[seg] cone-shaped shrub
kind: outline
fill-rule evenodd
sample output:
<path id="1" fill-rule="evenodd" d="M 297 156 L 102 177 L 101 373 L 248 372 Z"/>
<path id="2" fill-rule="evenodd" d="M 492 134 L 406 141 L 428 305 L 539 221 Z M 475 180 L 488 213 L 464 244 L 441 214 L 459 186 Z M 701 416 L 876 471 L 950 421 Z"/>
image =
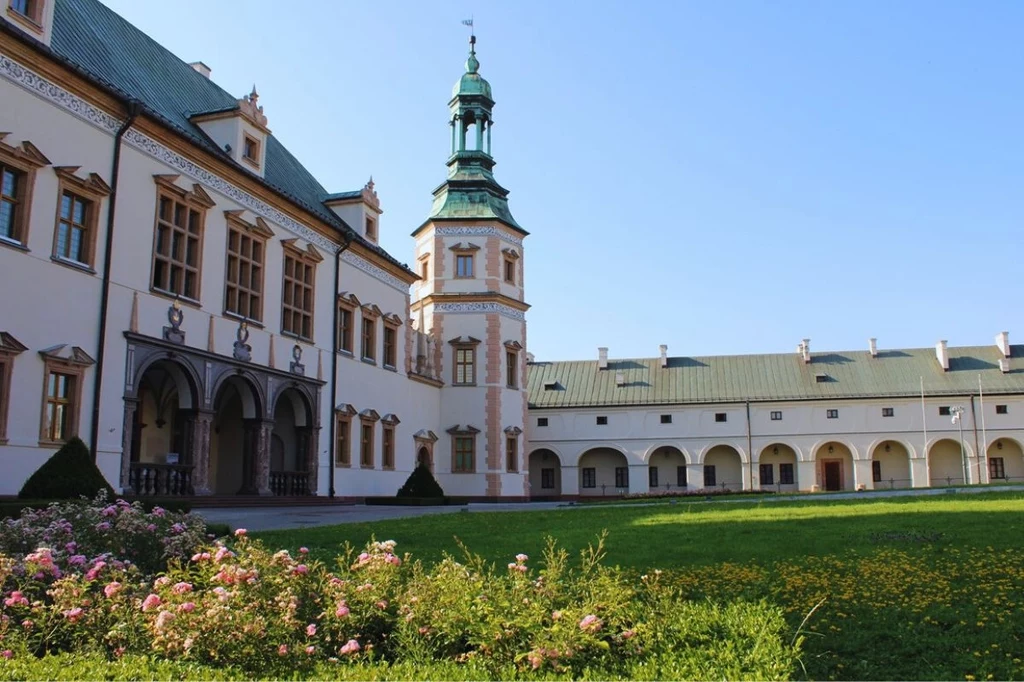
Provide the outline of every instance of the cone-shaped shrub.
<path id="1" fill-rule="evenodd" d="M 397 497 L 424 498 L 443 498 L 444 494 L 443 490 L 434 477 L 427 466 L 420 463 L 411 474 L 403 486 L 398 490 Z"/>
<path id="2" fill-rule="evenodd" d="M 17 496 L 22 499 L 73 499 L 83 495 L 91 499 L 101 490 L 106 491 L 109 500 L 115 497 L 113 490 L 90 457 L 89 449 L 81 439 L 74 437 L 69 440 L 28 479 Z"/>

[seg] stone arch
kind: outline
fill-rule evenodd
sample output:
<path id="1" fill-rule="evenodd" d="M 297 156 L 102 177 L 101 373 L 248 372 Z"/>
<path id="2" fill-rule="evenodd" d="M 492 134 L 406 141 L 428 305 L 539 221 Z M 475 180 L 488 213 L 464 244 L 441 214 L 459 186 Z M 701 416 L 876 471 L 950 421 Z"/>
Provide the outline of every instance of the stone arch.
<path id="1" fill-rule="evenodd" d="M 1016 438 L 1005 436 L 1000 436 L 991 441 L 988 447 L 987 454 L 988 478 L 989 482 L 1019 482 L 1024 480 L 1024 445 Z M 997 461 L 1001 459 L 1001 464 Z"/>
<path id="2" fill-rule="evenodd" d="M 912 486 L 911 458 L 913 457 L 913 448 L 899 439 L 879 439 L 866 450 L 870 454 L 872 465 L 872 488 L 904 488 Z"/>
<path id="3" fill-rule="evenodd" d="M 745 449 L 741 446 L 731 442 L 726 442 L 715 442 L 706 446 L 699 451 L 695 459 L 695 463 L 702 464 L 709 453 L 716 448 L 729 448 L 735 451 L 739 457 L 741 462 L 745 464 L 749 462 L 749 458 Z"/>
<path id="4" fill-rule="evenodd" d="M 688 486 L 687 467 L 690 462 L 690 458 L 682 447 L 672 444 L 662 444 L 653 446 L 644 454 L 644 460 L 648 465 L 648 486 L 651 493 L 663 491 L 668 493 L 675 489 L 684 489 Z"/>
<path id="5" fill-rule="evenodd" d="M 584 455 L 593 450 L 598 450 L 602 449 L 613 450 L 621 454 L 626 460 L 628 465 L 630 458 L 630 453 L 626 451 L 623 447 L 617 444 L 609 442 L 601 442 L 597 443 L 592 443 L 585 446 L 576 454 L 575 461 L 577 466 L 581 466 L 580 461 Z"/>
<path id="6" fill-rule="evenodd" d="M 663 448 L 672 448 L 680 452 L 688 464 L 694 459 L 685 447 L 677 443 L 662 441 L 649 446 L 647 450 L 643 453 L 642 458 L 643 463 L 649 464 L 651 456 L 657 451 Z"/>
<path id="7" fill-rule="evenodd" d="M 729 443 L 718 443 L 709 446 L 701 451 L 698 463 L 703 464 L 703 479 L 700 487 L 733 490 L 744 490 L 744 465 L 748 464 L 743 449 Z"/>
<path id="8" fill-rule="evenodd" d="M 857 450 L 853 445 L 833 439 L 817 443 L 813 449 L 816 477 L 816 489 L 833 492 L 847 490 L 854 490 L 856 486 L 854 462 L 857 458 Z"/>
<path id="9" fill-rule="evenodd" d="M 936 487 L 965 484 L 970 478 L 969 470 L 966 479 L 964 475 L 965 457 L 966 466 L 970 467 L 971 449 L 966 442 L 961 443 L 957 437 L 940 436 L 934 439 L 929 443 L 927 456 L 929 485 Z M 961 453 L 961 444 L 964 449 Z"/>
<path id="10" fill-rule="evenodd" d="M 594 445 L 583 451 L 578 458 L 579 492 L 580 496 L 598 496 L 627 494 L 630 488 L 629 473 L 629 456 L 621 447 L 607 445 Z"/>
<path id="11" fill-rule="evenodd" d="M 531 498 L 558 497 L 562 495 L 562 469 L 560 456 L 551 448 L 537 448 L 530 452 L 527 459 L 529 483 L 529 494 Z"/>
<path id="12" fill-rule="evenodd" d="M 563 467 L 567 466 L 566 462 L 566 458 L 560 450 L 559 448 L 551 445 L 539 445 L 530 449 L 528 456 L 535 452 L 542 450 L 546 450 L 556 455 L 559 461 L 559 466 Z"/>
<path id="13" fill-rule="evenodd" d="M 282 401 L 288 401 L 295 416 L 296 427 L 312 427 L 315 423 L 315 414 L 313 404 L 306 392 L 297 386 L 285 385 L 277 391 L 273 401 L 275 413 Z"/>
<path id="14" fill-rule="evenodd" d="M 243 418 L 248 419 L 256 419 L 263 418 L 264 413 L 265 397 L 261 384 L 252 374 L 241 370 L 230 370 L 222 373 L 216 378 L 210 392 L 213 402 L 212 407 L 216 412 L 217 406 L 217 401 L 225 387 L 229 385 L 234 387 L 239 393 L 243 409 Z"/>
<path id="15" fill-rule="evenodd" d="M 154 355 L 143 363 L 135 372 L 135 378 L 132 388 L 131 397 L 138 397 L 140 388 L 150 370 L 158 368 L 167 372 L 174 382 L 178 393 L 181 409 L 196 409 L 202 404 L 202 390 L 203 382 L 195 368 L 184 357 L 170 357 L 158 355 Z"/>
<path id="16" fill-rule="evenodd" d="M 781 441 L 772 443 L 762 448 L 757 458 L 758 467 L 757 472 L 757 481 L 760 488 L 766 490 L 774 490 L 778 492 L 799 490 L 799 472 L 800 452 L 796 446 Z"/>
<path id="17" fill-rule="evenodd" d="M 256 469 L 261 451 L 266 453 L 266 467 L 269 468 L 272 434 L 263 411 L 263 395 L 258 382 L 245 372 L 232 371 L 222 373 L 214 385 L 209 460 L 209 481 L 213 493 L 219 495 L 270 493 L 260 489 L 267 484 Z"/>
<path id="18" fill-rule="evenodd" d="M 273 410 L 272 442 L 275 438 L 280 442 L 281 456 L 275 461 L 272 456 L 269 474 L 269 488 L 275 495 L 290 496 L 299 496 L 316 493 L 316 473 L 318 467 L 318 445 L 316 441 L 317 431 L 314 427 L 314 409 L 304 392 L 295 386 L 285 385 L 275 394 Z"/>

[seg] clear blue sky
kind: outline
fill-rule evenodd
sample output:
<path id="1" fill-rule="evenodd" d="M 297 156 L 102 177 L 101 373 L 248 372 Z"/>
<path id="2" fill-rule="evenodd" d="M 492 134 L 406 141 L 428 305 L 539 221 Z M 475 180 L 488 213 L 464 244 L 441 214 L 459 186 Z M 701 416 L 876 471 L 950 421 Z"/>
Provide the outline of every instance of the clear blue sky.
<path id="1" fill-rule="evenodd" d="M 864 349 L 873 335 L 881 348 L 930 346 L 942 337 L 953 345 L 992 344 L 995 333 L 1009 329 L 1012 342 L 1024 342 L 1024 47 L 1024 1 L 1004 1 L 716 2 L 456 2 L 395 1 L 302 3 L 310 8 L 293 14 L 277 1 L 103 1 L 186 61 L 202 59 L 219 85 L 240 97 L 256 82 L 272 131 L 333 192 L 360 188 L 372 172 L 384 207 L 381 244 L 402 261 L 412 259 L 410 232 L 426 218 L 433 189 L 444 179 L 450 142 L 446 103 L 464 65 L 468 32 L 459 20 L 475 14 L 481 72 L 491 83 L 496 101 L 493 153 L 516 220 L 531 232 L 525 250 L 530 350 L 541 360 L 587 359 L 607 345 L 612 357 L 651 357 L 666 342 L 672 355 L 790 352 L 807 336 L 814 351 Z"/>

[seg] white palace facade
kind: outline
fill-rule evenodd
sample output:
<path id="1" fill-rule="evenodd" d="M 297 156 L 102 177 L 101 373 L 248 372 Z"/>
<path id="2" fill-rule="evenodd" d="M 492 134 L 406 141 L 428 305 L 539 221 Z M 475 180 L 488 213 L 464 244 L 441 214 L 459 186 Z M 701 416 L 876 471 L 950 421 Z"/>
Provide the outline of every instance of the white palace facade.
<path id="1" fill-rule="evenodd" d="M 451 155 L 426 220 L 413 230 L 414 260 L 410 267 L 380 248 L 382 208 L 372 180 L 359 190 L 334 192 L 324 188 L 276 138 L 256 90 L 240 98 L 216 86 L 205 63 L 186 64 L 96 0 L 0 0 L 0 485 L 0 496 L 16 495 L 26 479 L 69 438 L 79 435 L 114 488 L 139 496 L 323 496 L 349 500 L 394 494 L 419 462 L 429 466 L 448 495 L 474 499 L 568 498 L 706 489 L 830 490 L 1024 481 L 1024 349 L 999 332 L 990 346 L 887 350 L 813 353 L 806 339 L 795 353 L 726 357 L 659 356 L 646 359 L 612 359 L 605 348 L 591 361 L 541 363 L 527 353 L 524 230 L 491 171 L 492 86 L 480 76 L 474 45 L 450 100 Z"/>

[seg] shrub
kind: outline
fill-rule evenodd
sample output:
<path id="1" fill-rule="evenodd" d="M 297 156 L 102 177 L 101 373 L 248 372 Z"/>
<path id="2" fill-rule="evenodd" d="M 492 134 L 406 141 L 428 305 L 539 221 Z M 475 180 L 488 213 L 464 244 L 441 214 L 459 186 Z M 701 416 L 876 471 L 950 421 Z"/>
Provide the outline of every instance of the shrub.
<path id="1" fill-rule="evenodd" d="M 435 479 L 427 466 L 421 464 L 416 467 L 402 487 L 397 491 L 397 497 L 422 498 L 444 498 L 444 491 Z"/>
<path id="2" fill-rule="evenodd" d="M 101 491 L 105 492 L 109 499 L 114 499 L 115 493 L 92 460 L 88 448 L 82 440 L 77 437 L 72 437 L 27 480 L 18 495 L 19 499 L 74 499 L 82 496 L 93 498 Z"/>

